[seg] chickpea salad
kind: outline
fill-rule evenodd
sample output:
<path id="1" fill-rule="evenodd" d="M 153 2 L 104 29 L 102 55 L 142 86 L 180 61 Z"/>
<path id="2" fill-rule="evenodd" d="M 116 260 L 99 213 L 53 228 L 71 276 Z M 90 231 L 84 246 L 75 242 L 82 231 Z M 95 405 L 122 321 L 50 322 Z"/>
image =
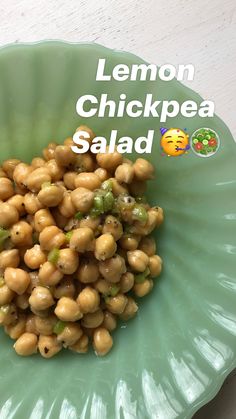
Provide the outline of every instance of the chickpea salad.
<path id="1" fill-rule="evenodd" d="M 156 253 L 156 244 L 151 234 L 163 221 L 163 210 L 159 207 L 151 207 L 145 197 L 146 181 L 154 178 L 154 169 L 151 163 L 140 157 L 134 163 L 117 152 L 94 154 L 90 153 L 76 154 L 72 151 L 73 140 L 69 136 L 62 145 L 52 142 L 43 150 L 42 157 L 36 157 L 28 164 L 14 158 L 4 161 L 0 169 L 0 324 L 8 335 L 15 341 L 13 347 L 18 355 L 27 356 L 38 352 L 45 358 L 49 358 L 57 354 L 63 347 L 78 353 L 86 353 L 91 343 L 97 356 L 105 356 L 113 346 L 112 332 L 116 329 L 119 318 L 126 321 L 134 317 L 138 310 L 137 298 L 143 297 L 152 291 L 154 278 L 161 274 L 162 260 Z M 92 130 L 84 125 L 77 129 L 88 132 L 90 144 L 95 135 Z"/>

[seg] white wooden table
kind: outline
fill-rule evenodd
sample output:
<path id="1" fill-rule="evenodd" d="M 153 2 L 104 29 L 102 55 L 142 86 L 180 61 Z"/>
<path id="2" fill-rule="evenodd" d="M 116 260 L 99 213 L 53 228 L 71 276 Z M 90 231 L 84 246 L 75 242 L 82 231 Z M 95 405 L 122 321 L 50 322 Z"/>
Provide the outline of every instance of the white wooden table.
<path id="1" fill-rule="evenodd" d="M 186 83 L 205 98 L 215 101 L 216 112 L 227 124 L 236 139 L 235 101 L 236 93 L 236 0 L 230 0 L 163 0 L 41 0 L 37 2 L 30 0 L 0 0 L 0 44 L 15 42 L 30 42 L 45 39 L 62 39 L 75 42 L 88 41 L 100 43 L 111 48 L 122 49 L 132 52 L 151 62 L 161 65 L 167 63 L 171 63 L 175 65 L 191 63 L 195 65 L 195 77 L 194 81 Z M 196 415 L 196 419 L 236 419 L 236 399 L 234 395 L 236 388 L 236 375 L 232 375 L 215 400 L 209 405 L 205 407 Z"/>

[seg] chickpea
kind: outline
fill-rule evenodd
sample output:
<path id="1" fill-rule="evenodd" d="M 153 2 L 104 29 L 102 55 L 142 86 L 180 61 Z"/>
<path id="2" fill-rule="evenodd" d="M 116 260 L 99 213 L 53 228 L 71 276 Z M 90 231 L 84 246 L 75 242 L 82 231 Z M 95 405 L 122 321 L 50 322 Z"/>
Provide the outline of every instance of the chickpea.
<path id="1" fill-rule="evenodd" d="M 134 284 L 134 277 L 133 273 L 129 272 L 125 272 L 121 277 L 120 282 L 120 292 L 122 293 L 126 293 L 130 291 L 133 288 Z"/>
<path id="2" fill-rule="evenodd" d="M 76 155 L 72 150 L 70 146 L 66 145 L 60 145 L 56 147 L 55 152 L 55 159 L 57 162 L 59 166 L 68 167 L 72 167 L 76 160 Z"/>
<path id="3" fill-rule="evenodd" d="M 21 295 L 17 295 L 15 298 L 15 302 L 17 306 L 18 307 L 23 310 L 27 309 L 29 306 L 29 296 L 25 291 L 25 293 Z"/>
<path id="4" fill-rule="evenodd" d="M 15 295 L 15 294 L 4 282 L 0 287 L 0 306 L 3 306 L 10 303 L 13 299 Z"/>
<path id="5" fill-rule="evenodd" d="M 69 349 L 75 352 L 80 353 L 86 353 L 88 350 L 88 346 L 89 340 L 87 335 L 86 337 L 85 333 L 76 343 L 70 346 L 69 345 Z"/>
<path id="6" fill-rule="evenodd" d="M 38 333 L 36 329 L 35 322 L 35 318 L 37 317 L 33 314 L 29 314 L 26 319 L 25 331 L 31 333 L 33 333 L 37 335 Z"/>
<path id="7" fill-rule="evenodd" d="M 9 250 L 4 250 L 0 252 L 0 269 L 6 270 L 5 269 L 8 267 L 17 268 L 20 262 L 19 251 L 18 249 L 11 249 Z"/>
<path id="8" fill-rule="evenodd" d="M 101 182 L 103 182 L 111 177 L 110 176 L 110 175 L 106 169 L 100 167 L 98 168 L 93 172 L 99 177 L 99 178 Z"/>
<path id="9" fill-rule="evenodd" d="M 46 161 L 50 161 L 48 160 L 54 159 L 55 155 L 55 150 L 57 146 L 57 143 L 53 142 L 52 142 L 50 143 L 49 143 L 47 147 L 44 149 L 43 150 L 43 156 Z"/>
<path id="10" fill-rule="evenodd" d="M 77 277 L 80 282 L 85 283 L 89 283 L 96 282 L 99 276 L 99 272 L 97 263 L 98 262 L 91 258 L 85 258 L 87 259 L 82 259 L 79 267 L 77 273 Z"/>
<path id="11" fill-rule="evenodd" d="M 12 243 L 16 246 L 20 246 L 20 247 L 24 246 L 28 246 L 32 245 L 32 234 L 33 230 L 30 224 L 25 221 L 19 221 L 13 225 L 10 232 L 10 236 Z"/>
<path id="12" fill-rule="evenodd" d="M 90 135 L 88 136 L 90 137 L 86 138 L 84 136 L 80 136 L 82 137 L 80 138 L 85 140 L 90 144 L 91 144 L 93 139 L 95 138 L 95 134 L 92 129 L 85 125 L 83 125 L 79 126 L 76 130 L 76 132 L 80 131 L 84 131 Z"/>
<path id="13" fill-rule="evenodd" d="M 82 154 L 77 154 L 76 156 L 76 160 L 73 166 L 73 168 L 77 173 L 86 172 L 93 172 L 95 167 L 95 163 L 93 158 L 91 154 L 89 153 L 86 153 Z"/>
<path id="14" fill-rule="evenodd" d="M 111 284 L 109 282 L 104 279 L 100 278 L 102 279 L 97 279 L 99 280 L 94 283 L 94 285 L 95 289 L 100 293 L 106 295 L 107 293 L 108 295 L 110 290 Z"/>
<path id="15" fill-rule="evenodd" d="M 129 184 L 132 182 L 134 175 L 134 170 L 133 166 L 128 163 L 123 163 L 117 167 L 115 173 L 115 177 L 119 183 L 124 183 L 122 182 Z"/>
<path id="16" fill-rule="evenodd" d="M 149 179 L 153 179 L 154 175 L 154 168 L 152 164 L 146 160 L 142 158 L 138 158 L 135 162 L 133 166 L 135 177 L 137 179 L 140 181 L 144 181 Z"/>
<path id="17" fill-rule="evenodd" d="M 39 168 L 45 165 L 46 161 L 42 158 L 40 157 L 36 157 L 32 159 L 31 164 L 31 165 L 34 169 Z"/>
<path id="18" fill-rule="evenodd" d="M 73 323 L 71 322 L 67 323 L 64 329 L 61 333 L 57 335 L 57 340 L 65 347 L 67 347 L 73 345 L 82 337 L 83 333 L 83 332 L 79 324 L 77 323 Z"/>
<path id="19" fill-rule="evenodd" d="M 7 228 L 8 228 L 14 224 L 19 220 L 19 214 L 16 208 L 8 203 L 1 203 L 0 201 L 0 227 Z"/>
<path id="20" fill-rule="evenodd" d="M 119 243 L 122 249 L 129 250 L 136 250 L 138 247 L 141 236 L 136 234 L 128 233 L 124 233 L 122 237 L 120 238 Z"/>
<path id="21" fill-rule="evenodd" d="M 81 228 L 87 227 L 92 229 L 94 232 L 95 233 L 100 225 L 101 223 L 101 217 L 98 217 L 94 218 L 88 215 L 87 215 L 80 221 L 79 226 Z"/>
<path id="22" fill-rule="evenodd" d="M 117 249 L 117 246 L 115 241 L 112 235 L 108 233 L 106 233 L 97 238 L 95 244 L 95 256 L 97 259 L 102 261 L 112 257 L 115 253 Z"/>
<path id="23" fill-rule="evenodd" d="M 31 294 L 33 289 L 38 285 L 40 285 L 39 282 L 38 271 L 33 271 L 35 272 L 29 272 L 30 279 L 30 283 L 27 289 L 27 293 L 30 294 Z"/>
<path id="24" fill-rule="evenodd" d="M 99 153 L 96 155 L 96 159 L 99 166 L 109 171 L 110 172 L 114 172 L 118 165 L 119 166 L 122 162 L 122 155 L 116 151 L 113 153 L 107 153 L 109 152 L 103 153 Z"/>
<path id="25" fill-rule="evenodd" d="M 139 297 L 143 297 L 149 293 L 152 290 L 153 286 L 153 281 L 150 279 L 146 279 L 144 282 L 140 283 L 136 283 L 133 288 L 133 290 L 136 296 Z"/>
<path id="26" fill-rule="evenodd" d="M 25 331 L 26 321 L 26 317 L 25 315 L 21 315 L 16 321 L 16 322 L 9 325 L 6 325 L 4 328 L 5 332 L 9 335 L 11 339 L 18 339 Z"/>
<path id="27" fill-rule="evenodd" d="M 60 250 L 58 260 L 56 264 L 58 268 L 63 274 L 70 275 L 74 273 L 77 269 L 79 265 L 79 256 L 77 252 L 71 249 L 67 248 L 66 249 L 62 249 Z"/>
<path id="28" fill-rule="evenodd" d="M 51 184 L 49 184 L 49 185 L 42 188 L 38 194 L 38 198 L 42 205 L 48 207 L 54 207 L 58 206 L 61 201 L 62 201 L 64 193 L 63 189 L 59 186 Z"/>
<path id="29" fill-rule="evenodd" d="M 93 229 L 86 227 L 83 228 L 80 228 L 73 230 L 73 233 L 69 243 L 70 249 L 74 250 L 78 252 L 83 253 L 86 251 L 90 250 L 91 246 L 91 243 L 94 239 Z"/>
<path id="30" fill-rule="evenodd" d="M 34 308 L 31 306 L 30 305 L 30 309 L 33 314 L 35 314 L 35 316 L 38 316 L 42 318 L 47 318 L 51 313 L 51 308 L 50 308 L 43 310 L 38 310 Z"/>
<path id="31" fill-rule="evenodd" d="M 73 192 L 72 190 L 71 195 L 72 202 L 76 209 L 81 212 L 84 213 L 88 212 L 91 208 L 93 204 L 94 194 L 93 192 L 88 189 L 82 187 L 78 187 L 80 188 L 76 188 Z"/>
<path id="32" fill-rule="evenodd" d="M 109 281 L 113 283 L 119 282 L 120 279 L 122 274 L 126 272 L 126 266 L 125 261 L 120 255 L 116 254 L 111 258 L 107 259 L 104 261 L 100 261 L 99 264 L 99 271 L 104 278 Z"/>
<path id="33" fill-rule="evenodd" d="M 70 220 L 70 219 L 62 215 L 59 211 L 58 207 L 56 208 L 52 208 L 52 215 L 54 219 L 57 226 L 61 229 L 65 229 L 65 227 L 68 223 Z"/>
<path id="34" fill-rule="evenodd" d="M 95 328 L 101 325 L 104 319 L 104 315 L 102 310 L 99 308 L 98 310 L 93 313 L 90 313 L 84 314 L 83 318 L 81 321 L 82 326 L 83 326 L 87 328 Z"/>
<path id="35" fill-rule="evenodd" d="M 112 182 L 112 191 L 115 196 L 118 197 L 120 195 L 129 193 L 128 192 L 128 191 L 127 187 L 123 184 L 122 185 L 118 182 L 116 178 L 110 178 L 110 179 Z"/>
<path id="36" fill-rule="evenodd" d="M 94 289 L 90 287 L 87 286 L 80 292 L 76 300 L 79 305 L 80 309 L 82 313 L 93 313 L 98 310 L 100 301 L 100 298 L 98 292 Z"/>
<path id="37" fill-rule="evenodd" d="M 39 233 L 43 231 L 45 227 L 55 225 L 55 222 L 52 216 L 52 215 L 48 209 L 41 209 L 36 212 L 34 217 L 35 229 Z"/>
<path id="38" fill-rule="evenodd" d="M 59 211 L 63 216 L 68 218 L 74 216 L 76 212 L 76 209 L 74 204 L 72 200 L 72 196 L 71 191 L 67 191 L 66 193 L 65 191 L 63 198 L 58 207 Z"/>
<path id="39" fill-rule="evenodd" d="M 33 170 L 26 178 L 25 183 L 28 189 L 35 193 L 39 192 L 43 184 L 47 182 L 51 182 L 51 177 L 46 167 L 45 166 Z"/>
<path id="40" fill-rule="evenodd" d="M 114 237 L 115 241 L 119 240 L 121 237 L 123 233 L 123 228 L 121 222 L 115 217 L 111 215 L 107 215 L 105 220 L 102 231 L 103 234 L 110 233 Z"/>
<path id="41" fill-rule="evenodd" d="M 75 188 L 75 179 L 77 175 L 77 172 L 73 171 L 69 171 L 64 174 L 63 180 L 65 185 L 67 189 L 72 190 L 76 189 Z"/>
<path id="42" fill-rule="evenodd" d="M 92 191 L 99 188 L 101 185 L 101 181 L 99 177 L 94 173 L 90 172 L 82 172 L 84 173 L 79 173 L 76 177 L 74 182 L 76 188 L 82 187 Z"/>
<path id="43" fill-rule="evenodd" d="M 26 179 L 33 170 L 34 170 L 33 167 L 32 167 L 27 164 L 23 163 L 19 163 L 15 168 L 13 174 L 13 179 L 16 184 L 21 188 L 25 188 L 26 184 L 25 186 Z"/>
<path id="44" fill-rule="evenodd" d="M 41 249 L 49 251 L 55 248 L 59 248 L 65 244 L 66 240 L 65 234 L 58 227 L 54 226 L 47 226 L 49 227 L 45 227 L 40 233 L 39 236 L 39 240 L 41 248 Z"/>
<path id="45" fill-rule="evenodd" d="M 123 313 L 128 302 L 128 298 L 123 294 L 119 293 L 117 295 L 113 297 L 109 297 L 106 302 L 106 307 L 110 312 L 115 314 L 119 314 Z"/>
<path id="46" fill-rule="evenodd" d="M 7 175 L 2 168 L 1 166 L 0 169 L 0 178 L 5 177 L 9 177 Z"/>
<path id="47" fill-rule="evenodd" d="M 101 327 L 97 329 L 96 330 L 93 337 L 93 346 L 95 351 L 97 355 L 102 356 L 106 355 L 111 349 L 113 345 L 113 341 L 112 337 L 109 332 L 109 331 L 102 327 Z"/>
<path id="48" fill-rule="evenodd" d="M 9 304 L 7 304 L 0 307 L 0 326 L 2 325 L 6 326 L 16 322 L 16 321 L 18 317 L 17 309 L 15 305 L 16 304 L 11 303 Z"/>
<path id="49" fill-rule="evenodd" d="M 10 198 L 14 193 L 14 189 L 12 181 L 10 179 L 3 177 L 1 177 L 0 180 L 0 200 L 4 201 Z"/>
<path id="50" fill-rule="evenodd" d="M 6 174 L 8 178 L 13 179 L 13 174 L 16 167 L 20 162 L 20 160 L 16 159 L 8 159 L 3 162 L 2 168 L 3 170 Z"/>
<path id="51" fill-rule="evenodd" d="M 40 246 L 41 245 L 36 244 L 31 248 L 26 250 L 25 254 L 24 255 L 24 261 L 27 266 L 31 269 L 39 269 L 40 267 L 47 259 L 46 255 L 42 250 Z"/>
<path id="52" fill-rule="evenodd" d="M 139 250 L 141 250 L 149 256 L 149 257 L 155 255 L 156 249 L 156 243 L 153 237 L 149 236 L 147 236 L 142 238 L 139 244 Z"/>
<path id="53" fill-rule="evenodd" d="M 106 329 L 110 332 L 116 329 L 117 325 L 117 323 L 116 316 L 108 311 L 105 311 L 104 314 L 104 320 L 101 326 L 102 327 Z"/>
<path id="54" fill-rule="evenodd" d="M 31 192 L 29 192 L 25 194 L 24 198 L 24 202 L 25 210 L 26 210 L 28 214 L 32 214 L 33 215 L 38 211 L 43 208 L 43 206 L 41 202 L 39 200 L 37 195 Z"/>
<path id="55" fill-rule="evenodd" d="M 138 223 L 140 222 L 135 222 L 133 226 L 132 227 L 133 232 L 138 233 L 136 234 L 146 235 L 150 234 L 155 228 L 160 226 L 160 225 L 163 221 L 164 217 L 162 208 L 158 207 L 156 207 L 148 210 L 148 219 L 146 224 L 145 225 Z"/>
<path id="56" fill-rule="evenodd" d="M 62 348 L 62 346 L 60 342 L 59 343 L 55 335 L 47 336 L 46 334 L 46 336 L 42 334 L 39 336 L 38 347 L 39 351 L 41 355 L 45 358 L 50 358 L 57 354 Z"/>
<path id="57" fill-rule="evenodd" d="M 32 333 L 25 332 L 17 339 L 14 345 L 14 348 L 17 354 L 21 356 L 28 356 L 33 354 L 37 352 L 37 342 L 38 340 L 36 335 Z"/>
<path id="58" fill-rule="evenodd" d="M 24 202 L 24 196 L 23 196 L 19 194 L 16 194 L 6 201 L 9 202 L 7 203 L 15 207 L 19 214 L 21 216 L 25 215 L 26 212 Z"/>
<path id="59" fill-rule="evenodd" d="M 149 262 L 150 276 L 153 277 L 159 276 L 161 272 L 162 268 L 162 260 L 158 255 L 154 255 L 149 258 Z"/>
<path id="60" fill-rule="evenodd" d="M 128 299 L 127 305 L 126 306 L 123 312 L 124 313 L 121 313 L 119 317 L 123 320 L 126 321 L 134 317 L 136 314 L 138 310 L 138 307 L 136 303 L 133 298 L 129 297 L 127 297 Z"/>
<path id="61" fill-rule="evenodd" d="M 29 285 L 30 283 L 30 278 L 29 274 L 25 271 L 21 269 L 17 268 L 7 267 L 4 274 L 4 278 L 7 286 L 13 291 L 20 295 L 24 293 Z"/>
<path id="62" fill-rule="evenodd" d="M 50 307 L 54 304 L 54 300 L 50 291 L 50 290 L 42 286 L 36 286 L 32 291 L 32 293 L 29 299 L 29 301 L 31 308 L 37 311 L 41 311 L 45 310 Z"/>
<path id="63" fill-rule="evenodd" d="M 53 183 L 61 180 L 62 179 L 65 172 L 65 168 L 62 168 L 64 167 L 58 165 L 57 161 L 54 159 L 50 159 L 45 165 L 51 177 Z"/>
<path id="64" fill-rule="evenodd" d="M 149 262 L 149 258 L 143 251 L 139 250 L 136 250 L 132 251 L 128 251 L 127 254 L 129 264 L 134 271 L 140 272 L 144 272 L 147 267 Z"/>
<path id="65" fill-rule="evenodd" d="M 57 305 L 54 312 L 59 319 L 63 321 L 75 322 L 83 317 L 83 315 L 80 310 L 80 308 L 76 301 L 70 298 L 66 297 L 63 297 L 58 300 Z"/>
<path id="66" fill-rule="evenodd" d="M 76 291 L 74 283 L 72 278 L 68 277 L 64 277 L 64 278 L 54 289 L 53 294 L 56 299 L 60 299 L 62 297 L 68 297 L 73 299 Z"/>
<path id="67" fill-rule="evenodd" d="M 59 283 L 63 277 L 63 273 L 53 264 L 48 261 L 44 263 L 41 265 L 38 276 L 40 284 L 44 286 L 53 286 Z"/>
<path id="68" fill-rule="evenodd" d="M 30 214 L 27 214 L 26 218 L 25 219 L 26 222 L 28 222 L 28 224 L 33 228 L 31 229 L 35 230 L 35 225 L 34 216 Z M 34 241 L 36 240 L 37 242 L 39 235 L 39 233 L 35 231 L 34 230 L 33 232 L 32 239 L 32 241 L 34 237 Z"/>
<path id="69" fill-rule="evenodd" d="M 51 315 L 45 318 L 44 318 L 37 316 L 35 316 L 35 326 L 37 330 L 37 334 L 49 335 L 53 334 L 53 329 L 57 322 L 57 319 L 55 315 Z"/>
<path id="70" fill-rule="evenodd" d="M 140 196 L 144 195 L 144 194 L 146 190 L 146 185 L 145 181 L 141 181 L 134 179 L 129 186 L 129 190 L 130 192 L 133 196 Z"/>

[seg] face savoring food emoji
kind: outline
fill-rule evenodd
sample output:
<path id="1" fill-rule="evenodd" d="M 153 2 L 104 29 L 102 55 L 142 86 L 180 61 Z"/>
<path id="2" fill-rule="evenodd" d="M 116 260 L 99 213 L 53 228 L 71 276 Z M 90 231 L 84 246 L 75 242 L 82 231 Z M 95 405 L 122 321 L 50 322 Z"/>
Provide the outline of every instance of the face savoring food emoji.
<path id="1" fill-rule="evenodd" d="M 188 140 L 189 136 L 182 130 L 177 128 L 165 129 L 167 128 L 161 128 L 160 130 L 162 135 L 161 142 L 161 146 L 164 152 L 169 156 L 178 156 L 184 154 L 189 148 Z"/>

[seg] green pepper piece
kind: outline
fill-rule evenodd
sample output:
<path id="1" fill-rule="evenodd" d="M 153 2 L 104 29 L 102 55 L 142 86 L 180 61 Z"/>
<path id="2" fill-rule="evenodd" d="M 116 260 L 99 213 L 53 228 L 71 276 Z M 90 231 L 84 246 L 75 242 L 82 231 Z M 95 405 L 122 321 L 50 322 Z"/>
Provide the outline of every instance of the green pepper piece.
<path id="1" fill-rule="evenodd" d="M 73 234 L 73 233 L 72 229 L 70 232 L 69 230 L 66 234 L 65 232 L 66 241 L 69 242 L 70 242 L 70 240 Z"/>
<path id="2" fill-rule="evenodd" d="M 59 252 L 60 252 L 58 248 L 55 248 L 51 250 L 48 255 L 48 261 L 52 263 L 52 264 L 56 264 L 59 258 Z"/>
<path id="3" fill-rule="evenodd" d="M 120 289 L 120 287 L 116 285 L 112 285 L 110 288 L 109 292 L 112 297 L 115 297 L 118 293 Z"/>
<path id="4" fill-rule="evenodd" d="M 112 209 L 115 201 L 115 199 L 112 192 L 110 191 L 109 191 L 105 194 L 104 199 L 104 212 L 106 212 Z"/>
<path id="5" fill-rule="evenodd" d="M 143 223 L 146 223 L 148 219 L 148 215 L 146 210 L 143 205 L 136 204 L 133 209 L 132 211 L 133 219 L 136 220 L 137 220 Z"/>
<path id="6" fill-rule="evenodd" d="M 99 217 L 101 215 L 100 211 L 95 208 L 92 208 L 89 213 L 90 217 L 94 219 L 95 218 Z"/>
<path id="7" fill-rule="evenodd" d="M 112 189 L 113 185 L 112 180 L 108 179 L 104 181 L 101 186 L 102 189 L 108 191 L 112 191 Z"/>
<path id="8" fill-rule="evenodd" d="M 55 324 L 55 325 L 53 329 L 53 333 L 55 333 L 57 335 L 61 334 L 63 331 L 66 325 L 66 323 L 60 320 Z"/>
<path id="9" fill-rule="evenodd" d="M 104 203 L 103 196 L 99 195 L 95 195 L 94 200 L 94 204 L 93 208 L 98 211 L 99 211 L 100 214 L 104 212 Z"/>
<path id="10" fill-rule="evenodd" d="M 4 278 L 2 277 L 0 277 L 0 287 L 4 286 L 5 284 Z"/>
<path id="11" fill-rule="evenodd" d="M 149 275 L 150 271 L 149 268 L 146 268 L 145 271 L 139 274 L 135 275 L 135 283 L 143 283 L 148 275 Z"/>
<path id="12" fill-rule="evenodd" d="M 10 235 L 9 231 L 4 229 L 5 228 L 0 227 L 0 245 L 2 245 L 6 239 L 10 237 Z"/>

